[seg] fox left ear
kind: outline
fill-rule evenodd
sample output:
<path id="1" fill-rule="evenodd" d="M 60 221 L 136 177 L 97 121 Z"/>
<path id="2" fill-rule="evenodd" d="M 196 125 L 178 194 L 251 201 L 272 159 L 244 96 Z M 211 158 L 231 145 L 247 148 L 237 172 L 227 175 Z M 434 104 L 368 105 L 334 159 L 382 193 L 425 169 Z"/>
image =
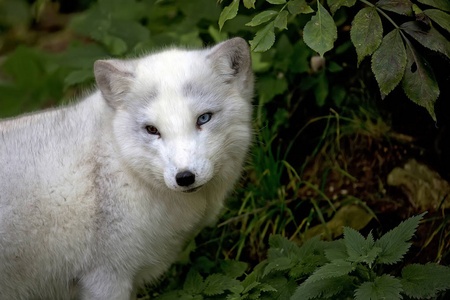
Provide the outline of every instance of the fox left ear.
<path id="1" fill-rule="evenodd" d="M 213 47 L 207 57 L 211 60 L 213 68 L 215 69 L 218 74 L 224 78 L 226 83 L 236 83 L 243 94 L 245 98 L 251 98 L 253 95 L 253 88 L 254 82 L 252 70 L 250 51 L 248 44 L 244 39 L 238 37 L 223 42 Z"/>
<path id="2" fill-rule="evenodd" d="M 113 60 L 99 60 L 94 63 L 94 72 L 97 84 L 104 98 L 111 107 L 116 108 L 123 104 L 123 97 L 125 93 L 129 91 L 131 81 L 134 77 L 134 63 L 130 61 Z"/>

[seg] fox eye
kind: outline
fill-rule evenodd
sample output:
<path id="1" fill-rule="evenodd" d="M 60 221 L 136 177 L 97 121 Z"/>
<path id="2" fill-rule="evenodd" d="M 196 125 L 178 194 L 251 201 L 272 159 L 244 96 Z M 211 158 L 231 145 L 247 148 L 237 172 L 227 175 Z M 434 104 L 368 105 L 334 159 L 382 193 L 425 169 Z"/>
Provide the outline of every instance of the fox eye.
<path id="1" fill-rule="evenodd" d="M 149 125 L 148 125 L 145 127 L 148 133 L 154 135 L 160 135 L 160 134 L 158 130 L 155 126 Z"/>
<path id="2" fill-rule="evenodd" d="M 197 126 L 200 126 L 210 121 L 212 116 L 212 113 L 207 113 L 200 115 L 197 120 Z"/>

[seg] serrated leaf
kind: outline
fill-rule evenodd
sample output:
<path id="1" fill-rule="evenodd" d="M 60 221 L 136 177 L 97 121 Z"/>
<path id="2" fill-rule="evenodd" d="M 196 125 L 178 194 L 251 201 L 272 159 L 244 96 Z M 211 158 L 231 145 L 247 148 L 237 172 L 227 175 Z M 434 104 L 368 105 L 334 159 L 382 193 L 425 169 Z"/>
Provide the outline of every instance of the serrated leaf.
<path id="1" fill-rule="evenodd" d="M 204 283 L 205 287 L 203 293 L 208 296 L 211 296 L 223 294 L 227 290 L 236 290 L 241 291 L 243 290 L 242 286 L 238 280 L 230 278 L 222 274 L 212 274 L 206 278 Z"/>
<path id="2" fill-rule="evenodd" d="M 402 285 L 399 279 L 389 275 L 382 275 L 381 277 L 377 277 L 373 282 L 367 282 L 363 283 L 360 287 L 356 289 L 355 294 L 355 300 L 380 300 L 389 299 L 391 300 L 402 299 L 400 294 L 402 291 Z"/>
<path id="3" fill-rule="evenodd" d="M 312 274 L 318 267 L 322 266 L 328 262 L 324 255 L 311 254 L 303 258 L 290 270 L 289 275 L 294 278 L 298 278 L 302 276 Z"/>
<path id="4" fill-rule="evenodd" d="M 398 29 L 394 29 L 384 37 L 380 46 L 374 53 L 372 57 L 372 69 L 382 93 L 386 95 L 390 93 L 398 84 L 402 79 L 407 62 L 406 51 L 402 38 Z"/>
<path id="5" fill-rule="evenodd" d="M 277 16 L 274 21 L 274 25 L 275 27 L 283 30 L 283 29 L 287 29 L 287 18 L 289 13 L 287 11 L 283 10 Z"/>
<path id="6" fill-rule="evenodd" d="M 286 0 L 265 0 L 271 4 L 276 4 L 274 5 L 282 4 L 286 3 Z"/>
<path id="7" fill-rule="evenodd" d="M 226 21 L 235 18 L 238 12 L 239 4 L 239 0 L 233 0 L 231 4 L 225 7 L 224 8 L 221 13 L 219 19 L 218 23 L 219 25 L 219 29 L 221 30 L 223 26 Z"/>
<path id="8" fill-rule="evenodd" d="M 427 16 L 433 21 L 448 32 L 450 32 L 450 15 L 440 10 L 436 9 L 428 9 L 423 11 L 423 13 Z"/>
<path id="9" fill-rule="evenodd" d="M 402 15 L 411 16 L 413 15 L 412 5 L 413 5 L 411 1 L 407 0 L 381 0 L 376 3 L 376 6 L 382 9 L 394 12 Z"/>
<path id="10" fill-rule="evenodd" d="M 251 49 L 253 51 L 258 52 L 262 52 L 266 51 L 272 47 L 275 41 L 274 24 L 274 22 L 271 22 L 268 24 L 262 29 L 257 32 L 253 40 L 250 41 Z"/>
<path id="11" fill-rule="evenodd" d="M 446 0 L 418 0 L 418 2 L 438 8 L 445 11 L 450 11 L 450 1 Z"/>
<path id="12" fill-rule="evenodd" d="M 403 222 L 398 226 L 385 234 L 379 239 L 375 242 L 375 246 L 381 248 L 382 250 L 380 253 L 377 262 L 385 264 L 391 264 L 399 261 L 407 251 L 411 245 L 406 241 L 409 241 L 412 237 L 425 213 L 412 217 Z"/>
<path id="13" fill-rule="evenodd" d="M 251 8 L 255 8 L 255 5 L 254 5 L 256 1 L 257 0 L 243 0 L 243 3 L 245 7 L 249 9 Z"/>
<path id="14" fill-rule="evenodd" d="M 333 15 L 334 15 L 337 10 L 341 7 L 343 6 L 347 7 L 351 7 L 355 5 L 356 1 L 357 0 L 327 0 L 327 3 Z"/>
<path id="15" fill-rule="evenodd" d="M 304 29 L 304 35 L 303 37 L 306 44 L 312 49 L 316 51 L 323 57 L 324 53 L 332 49 L 334 44 L 334 42 L 337 38 L 337 28 L 333 19 L 326 9 L 318 2 L 318 8 L 317 12 L 305 26 Z"/>
<path id="16" fill-rule="evenodd" d="M 333 260 L 333 261 L 324 265 L 319 268 L 310 276 L 308 278 L 305 282 L 312 282 L 329 278 L 336 277 L 340 277 L 346 275 L 355 270 L 355 266 L 353 263 L 343 260 Z"/>
<path id="17" fill-rule="evenodd" d="M 227 276 L 231 278 L 236 278 L 242 276 L 245 272 L 248 267 L 247 263 L 233 260 L 225 260 L 220 263 L 221 268 L 225 274 Z"/>
<path id="18" fill-rule="evenodd" d="M 326 258 L 330 261 L 337 260 L 346 260 L 349 256 L 347 252 L 347 248 L 346 247 L 343 239 L 340 239 L 329 243 L 326 250 L 325 249 L 325 254 Z"/>
<path id="19" fill-rule="evenodd" d="M 275 289 L 277 291 L 271 291 L 261 297 L 262 300 L 264 299 L 269 300 L 281 300 L 290 299 L 292 295 L 295 291 L 298 285 L 296 284 L 295 280 L 291 279 L 288 280 L 284 277 L 277 276 L 267 280 L 267 284 L 271 287 Z"/>
<path id="20" fill-rule="evenodd" d="M 432 27 L 428 28 L 421 22 L 414 21 L 410 21 L 402 24 L 400 28 L 410 35 L 424 46 L 432 50 L 443 53 L 450 59 L 450 41 L 448 40 L 435 29 Z"/>
<path id="21" fill-rule="evenodd" d="M 292 268 L 295 264 L 290 258 L 286 257 L 280 257 L 270 261 L 269 262 L 264 270 L 263 277 L 264 277 L 274 270 L 277 271 L 286 270 Z"/>
<path id="22" fill-rule="evenodd" d="M 316 236 L 316 237 L 310 239 L 300 247 L 298 252 L 297 255 L 301 258 L 307 257 L 311 255 L 320 253 L 320 254 L 324 251 L 326 244 L 325 242 L 321 241 L 320 242 L 320 237 Z"/>
<path id="23" fill-rule="evenodd" d="M 278 15 L 278 12 L 276 11 L 270 10 L 266 10 L 256 15 L 251 21 L 244 25 L 249 26 L 257 26 L 261 24 L 265 23 L 271 20 L 276 16 Z"/>
<path id="24" fill-rule="evenodd" d="M 358 60 L 358 66 L 365 56 L 371 55 L 379 46 L 382 40 L 383 29 L 381 19 L 375 8 L 367 7 L 360 10 L 356 15 L 353 21 L 350 33 L 352 42 L 356 49 Z"/>
<path id="25" fill-rule="evenodd" d="M 306 2 L 306 0 L 292 0 L 290 1 L 289 1 L 287 6 L 289 11 L 292 15 L 302 14 L 306 14 L 314 12 L 311 8 Z"/>
<path id="26" fill-rule="evenodd" d="M 403 293 L 412 298 L 429 298 L 437 296 L 438 292 L 450 289 L 450 267 L 443 266 L 429 263 L 425 265 L 413 264 L 405 267 L 402 271 L 402 277 L 401 281 L 403 289 Z"/>
<path id="27" fill-rule="evenodd" d="M 197 270 L 191 269 L 188 273 L 183 286 L 183 289 L 191 294 L 198 294 L 202 292 L 205 286 L 202 277 Z"/>
<path id="28" fill-rule="evenodd" d="M 262 292 L 276 292 L 277 290 L 277 289 L 270 285 L 265 283 L 262 283 L 262 284 L 258 286 L 258 289 Z"/>
<path id="29" fill-rule="evenodd" d="M 426 108 L 435 122 L 436 118 L 434 108 L 435 103 L 440 93 L 438 85 L 435 76 L 431 67 L 425 59 L 417 53 L 415 49 L 410 45 L 407 46 L 407 64 L 402 82 L 402 87 L 409 99 L 417 104 Z"/>
<path id="30" fill-rule="evenodd" d="M 343 291 L 351 288 L 353 279 L 349 276 L 344 276 L 340 277 L 328 278 L 326 280 L 322 280 L 313 282 L 303 282 L 297 289 L 293 295 L 290 299 L 293 300 L 306 300 L 315 298 L 320 297 L 325 298 L 329 298 L 333 299 L 333 296 L 337 295 Z"/>
<path id="31" fill-rule="evenodd" d="M 374 247 L 374 242 L 373 237 L 370 233 L 366 240 L 358 231 L 357 231 L 350 228 L 344 227 L 344 241 L 346 246 L 347 252 L 349 256 L 347 260 L 349 261 L 358 263 L 363 262 L 367 264 L 371 267 L 376 258 L 381 251 L 381 248 L 377 247 Z"/>
<path id="32" fill-rule="evenodd" d="M 289 240 L 285 237 L 280 235 L 271 235 L 269 239 L 270 250 L 275 251 L 279 253 L 280 254 L 275 257 L 272 258 L 283 257 L 288 257 L 292 259 L 299 258 L 301 249 L 298 246 L 295 242 Z M 269 252 L 269 261 L 270 261 L 272 257 Z"/>
<path id="33" fill-rule="evenodd" d="M 366 240 L 359 232 L 353 229 L 348 227 L 344 227 L 344 242 L 350 259 L 361 256 L 367 252 L 367 250 L 372 248 L 374 243 L 370 240 Z"/>

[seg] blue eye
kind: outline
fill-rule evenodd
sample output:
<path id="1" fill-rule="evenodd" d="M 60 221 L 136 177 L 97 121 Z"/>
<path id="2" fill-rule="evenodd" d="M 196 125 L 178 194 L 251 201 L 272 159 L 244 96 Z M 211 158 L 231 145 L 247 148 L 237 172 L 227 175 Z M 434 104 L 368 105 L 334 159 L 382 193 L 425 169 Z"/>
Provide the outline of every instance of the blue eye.
<path id="1" fill-rule="evenodd" d="M 210 121 L 212 116 L 212 113 L 207 113 L 200 115 L 197 120 L 197 126 L 200 126 Z"/>

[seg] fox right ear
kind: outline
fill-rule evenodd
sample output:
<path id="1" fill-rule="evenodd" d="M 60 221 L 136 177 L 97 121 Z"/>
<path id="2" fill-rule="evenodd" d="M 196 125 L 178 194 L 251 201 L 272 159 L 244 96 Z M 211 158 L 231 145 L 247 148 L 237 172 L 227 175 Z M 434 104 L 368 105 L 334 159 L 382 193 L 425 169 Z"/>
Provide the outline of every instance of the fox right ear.
<path id="1" fill-rule="evenodd" d="M 242 38 L 236 37 L 223 42 L 211 48 L 208 57 L 211 61 L 213 67 L 218 74 L 224 78 L 226 83 L 235 83 L 236 85 L 246 98 L 252 99 L 253 93 L 254 80 L 253 77 L 250 50 L 248 43 Z"/>
<path id="2" fill-rule="evenodd" d="M 131 61 L 111 60 L 97 60 L 94 64 L 94 73 L 97 84 L 103 96 L 109 105 L 116 108 L 122 105 L 123 97 L 129 90 L 131 81 L 134 77 L 134 65 Z"/>

